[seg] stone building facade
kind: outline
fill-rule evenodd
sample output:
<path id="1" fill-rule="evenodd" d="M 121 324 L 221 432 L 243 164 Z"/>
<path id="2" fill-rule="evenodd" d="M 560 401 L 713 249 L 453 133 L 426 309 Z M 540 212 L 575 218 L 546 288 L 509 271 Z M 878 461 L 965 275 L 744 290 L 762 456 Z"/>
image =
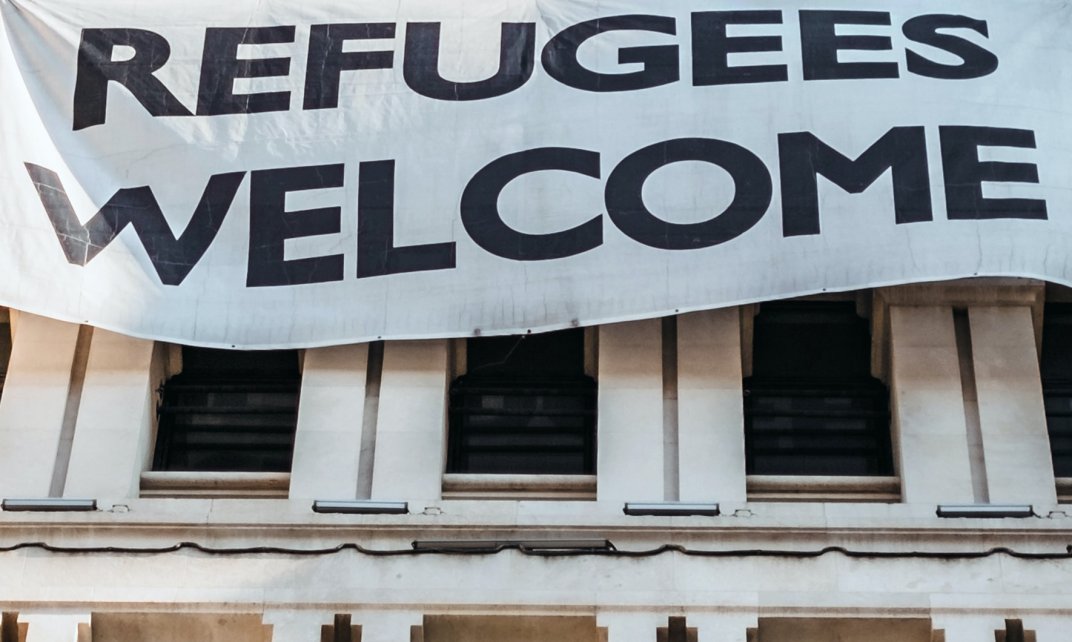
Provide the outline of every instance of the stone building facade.
<path id="1" fill-rule="evenodd" d="M 749 469 L 745 391 L 758 357 L 756 321 L 767 303 L 584 329 L 584 371 L 596 382 L 593 474 L 462 473 L 449 469 L 451 385 L 467 371 L 466 339 L 403 341 L 310 349 L 300 352 L 300 389 L 290 471 L 160 471 L 158 429 L 168 381 L 184 370 L 181 348 L 10 310 L 11 349 L 0 407 L 0 495 L 10 503 L 0 514 L 1 642 L 403 641 L 632 642 L 1072 642 L 1072 506 L 1072 478 L 1056 476 L 1040 362 L 1048 313 L 1069 296 L 1063 289 L 1024 279 L 977 279 L 896 287 L 818 298 L 852 304 L 868 330 L 870 375 L 888 390 L 889 469 L 883 474 L 761 474 Z M 373 510 L 405 505 L 404 514 L 314 513 L 314 500 Z M 92 510 L 68 510 L 50 499 L 93 500 Z M 648 503 L 647 511 L 692 514 L 626 514 L 626 504 Z"/>

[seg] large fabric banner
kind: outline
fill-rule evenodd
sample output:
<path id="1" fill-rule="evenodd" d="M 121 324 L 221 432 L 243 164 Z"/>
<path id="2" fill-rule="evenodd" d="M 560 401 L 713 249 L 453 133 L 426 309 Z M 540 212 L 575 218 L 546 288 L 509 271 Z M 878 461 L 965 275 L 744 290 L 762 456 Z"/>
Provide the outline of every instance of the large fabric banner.
<path id="1" fill-rule="evenodd" d="M 648 317 L 796 295 L 973 276 L 1022 276 L 1072 284 L 1072 2 L 1065 0 L 784 0 L 643 2 L 639 0 L 331 0 L 285 1 L 0 0 L 0 304 L 135 335 L 191 344 L 246 347 L 316 346 L 369 340 L 519 333 Z"/>

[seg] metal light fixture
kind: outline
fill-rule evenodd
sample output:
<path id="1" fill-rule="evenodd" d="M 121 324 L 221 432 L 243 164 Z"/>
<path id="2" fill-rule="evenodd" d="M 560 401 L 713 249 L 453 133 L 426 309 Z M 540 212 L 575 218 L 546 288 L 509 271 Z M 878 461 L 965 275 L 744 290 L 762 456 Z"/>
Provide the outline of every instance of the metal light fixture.
<path id="1" fill-rule="evenodd" d="M 538 551 L 607 551 L 614 550 L 613 544 L 609 540 L 603 539 L 571 539 L 569 540 L 462 540 L 414 541 L 412 545 L 413 549 L 419 551 L 458 552 L 470 552 L 493 551 L 505 548 L 514 548 Z"/>
<path id="2" fill-rule="evenodd" d="M 3 499 L 0 505 L 3 511 L 27 511 L 50 512 L 93 511 L 97 510 L 97 503 L 95 499 L 44 498 L 34 498 L 32 499 Z"/>
<path id="3" fill-rule="evenodd" d="M 317 513 L 364 514 L 408 514 L 408 502 L 400 501 L 341 500 L 315 500 L 312 506 L 312 510 Z"/>
<path id="4" fill-rule="evenodd" d="M 626 502 L 623 511 L 626 515 L 639 516 L 718 516 L 721 511 L 718 503 L 665 502 Z"/>
<path id="5" fill-rule="evenodd" d="M 1032 505 L 971 504 L 965 505 L 937 505 L 937 516 L 945 518 L 1027 518 L 1035 515 Z"/>

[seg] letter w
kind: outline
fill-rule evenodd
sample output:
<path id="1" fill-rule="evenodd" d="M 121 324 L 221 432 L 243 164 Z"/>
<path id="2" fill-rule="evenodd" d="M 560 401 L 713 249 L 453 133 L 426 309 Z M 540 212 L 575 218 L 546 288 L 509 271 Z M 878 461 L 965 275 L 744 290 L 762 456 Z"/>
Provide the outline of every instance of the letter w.
<path id="1" fill-rule="evenodd" d="M 68 262 L 75 265 L 84 266 L 95 257 L 129 225 L 133 227 L 162 283 L 166 285 L 179 285 L 201 258 L 217 234 L 246 172 L 225 173 L 211 176 L 187 228 L 176 238 L 149 187 L 126 188 L 118 190 L 85 225 L 80 223 L 57 174 L 41 166 L 25 163 Z"/>

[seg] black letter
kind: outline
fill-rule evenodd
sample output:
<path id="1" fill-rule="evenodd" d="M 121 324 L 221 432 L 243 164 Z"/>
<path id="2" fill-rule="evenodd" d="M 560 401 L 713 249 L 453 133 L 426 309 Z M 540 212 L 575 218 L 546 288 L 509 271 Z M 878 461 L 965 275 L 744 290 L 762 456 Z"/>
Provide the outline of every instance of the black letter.
<path id="1" fill-rule="evenodd" d="M 895 217 L 896 224 L 932 221 L 932 212 L 925 133 L 924 127 L 894 127 L 856 159 L 851 160 L 827 145 L 809 132 L 779 134 L 779 145 L 784 237 L 820 234 L 818 182 L 817 178 L 821 174 L 843 190 L 855 194 L 861 193 L 888 170 L 892 169 Z"/>
<path id="2" fill-rule="evenodd" d="M 674 45 L 628 47 L 618 50 L 618 64 L 640 63 L 644 66 L 640 71 L 618 74 L 606 74 L 592 71 L 582 66 L 577 59 L 578 48 L 589 39 L 602 33 L 620 30 L 647 31 L 672 35 L 676 34 L 675 20 L 669 17 L 646 15 L 624 15 L 596 19 L 582 22 L 567 28 L 552 38 L 542 51 L 542 62 L 548 74 L 563 84 L 578 89 L 596 92 L 629 91 L 653 87 L 676 82 L 679 78 L 678 47 Z"/>
<path id="3" fill-rule="evenodd" d="M 451 242 L 397 247 L 394 243 L 394 160 L 360 162 L 359 172 L 357 277 L 361 278 L 401 273 L 455 268 L 455 243 Z"/>
<path id="4" fill-rule="evenodd" d="M 1045 200 L 1014 198 L 983 198 L 982 182 L 1012 182 L 1038 184 L 1039 178 L 1037 166 L 1033 164 L 979 160 L 978 147 L 986 146 L 1036 149 L 1035 134 L 1030 130 L 958 126 L 942 126 L 940 132 L 948 220 L 976 220 L 1005 218 L 1047 220 L 1047 209 Z"/>
<path id="5" fill-rule="evenodd" d="M 84 226 L 80 223 L 57 174 L 43 167 L 27 163 L 25 164 L 69 264 L 84 266 L 96 256 L 129 225 L 134 229 L 162 283 L 166 285 L 179 285 L 201 258 L 217 234 L 244 176 L 244 172 L 212 175 L 185 230 L 176 239 L 149 186 L 118 190 Z"/>
<path id="6" fill-rule="evenodd" d="M 439 60 L 440 23 L 408 23 L 405 42 L 405 55 L 403 63 L 403 75 L 408 86 L 416 92 L 433 99 L 452 101 L 465 101 L 491 98 L 508 93 L 524 85 L 531 76 L 534 67 L 535 47 L 535 23 L 503 23 L 501 29 L 501 37 L 499 67 L 495 75 L 482 81 L 463 83 L 447 81 L 441 77 L 438 70 Z"/>
<path id="7" fill-rule="evenodd" d="M 918 75 L 942 79 L 966 79 L 983 77 L 994 72 L 998 66 L 998 59 L 993 53 L 972 42 L 958 36 L 938 33 L 938 29 L 949 29 L 960 28 L 971 29 L 984 36 L 989 37 L 987 23 L 967 16 L 938 14 L 921 16 L 908 20 L 903 26 L 903 32 L 906 37 L 916 42 L 944 50 L 958 57 L 964 62 L 960 65 L 951 65 L 941 64 L 925 58 L 911 50 L 907 50 L 907 67 L 910 72 Z"/>
<path id="8" fill-rule="evenodd" d="M 889 12 L 800 10 L 800 24 L 804 80 L 883 78 L 898 78 L 898 63 L 858 62 L 838 62 L 838 51 L 843 50 L 883 51 L 893 49 L 890 37 L 869 35 L 836 35 L 836 27 L 841 24 L 890 26 Z"/>
<path id="9" fill-rule="evenodd" d="M 651 247 L 670 250 L 696 249 L 717 245 L 736 238 L 756 224 L 766 212 L 772 196 L 771 177 L 762 161 L 745 148 L 722 140 L 698 138 L 688 138 L 665 141 L 643 148 L 622 160 L 607 179 L 605 198 L 609 216 L 620 230 L 633 239 Z M 734 181 L 735 191 L 733 200 L 723 212 L 704 222 L 687 224 L 672 223 L 658 218 L 644 204 L 642 191 L 646 179 L 661 167 L 680 161 L 701 161 L 717 165 L 726 171 Z"/>
<path id="10" fill-rule="evenodd" d="M 170 55 L 170 47 L 166 39 L 151 31 L 136 29 L 83 29 L 78 51 L 73 114 L 73 130 L 78 130 L 105 123 L 108 82 L 113 81 L 123 85 L 152 116 L 189 116 L 191 112 L 152 74 L 166 63 Z M 124 61 L 112 61 L 114 46 L 127 46 L 135 49 L 134 57 Z"/>
<path id="11" fill-rule="evenodd" d="M 289 109 L 290 91 L 269 92 L 250 94 L 234 94 L 234 79 L 239 78 L 257 78 L 289 75 L 290 58 L 248 59 L 237 59 L 239 45 L 289 43 L 294 41 L 295 28 L 291 26 L 255 28 L 206 28 L 197 109 L 197 115 L 215 115 L 285 111 Z"/>
<path id="12" fill-rule="evenodd" d="M 287 192 L 342 187 L 344 179 L 344 164 L 336 164 L 253 171 L 251 175 L 250 204 L 250 224 L 247 287 L 307 284 L 343 280 L 344 258 L 342 254 L 291 260 L 284 260 L 284 246 L 286 239 L 338 233 L 341 226 L 341 209 L 337 207 L 322 208 L 290 212 L 285 209 Z"/>
<path id="13" fill-rule="evenodd" d="M 396 26 L 392 23 L 351 23 L 347 24 L 323 24 L 311 26 L 303 108 L 307 110 L 337 107 L 340 77 L 343 70 L 377 69 L 391 69 L 393 64 L 393 51 L 344 52 L 343 47 L 346 40 L 363 39 L 379 39 L 394 38 Z"/>
<path id="14" fill-rule="evenodd" d="M 546 170 L 568 171 L 595 178 L 600 178 L 599 153 L 571 148 L 538 148 L 510 154 L 494 160 L 475 174 L 464 190 L 461 201 L 461 218 L 466 231 L 477 244 L 490 253 L 503 258 L 521 261 L 530 261 L 554 259 L 577 255 L 602 245 L 602 216 L 598 215 L 571 229 L 547 234 L 528 234 L 512 229 L 503 222 L 498 210 L 498 197 L 508 183 L 524 174 Z"/>
<path id="15" fill-rule="evenodd" d="M 785 65 L 729 66 L 728 54 L 738 52 L 782 52 L 782 40 L 780 36 L 750 36 L 728 37 L 727 24 L 782 24 L 782 12 L 775 10 L 759 11 L 735 11 L 697 12 L 692 14 L 693 54 L 693 82 L 695 86 L 788 81 L 788 71 Z"/>

